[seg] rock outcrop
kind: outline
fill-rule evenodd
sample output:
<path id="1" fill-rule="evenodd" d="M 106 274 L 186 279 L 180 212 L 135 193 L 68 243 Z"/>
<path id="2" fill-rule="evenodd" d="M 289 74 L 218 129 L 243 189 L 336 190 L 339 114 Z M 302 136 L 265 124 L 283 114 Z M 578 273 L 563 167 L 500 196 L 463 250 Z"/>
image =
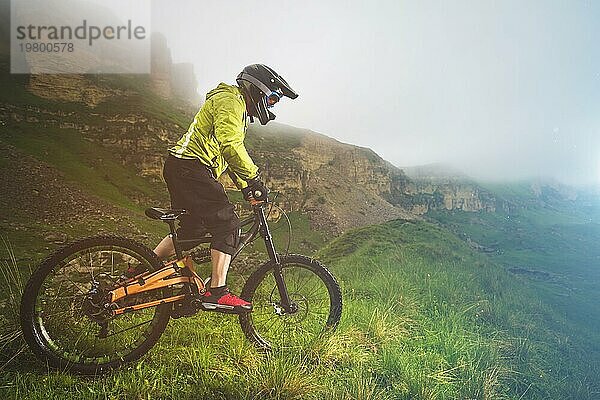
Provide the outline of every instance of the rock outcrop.
<path id="1" fill-rule="evenodd" d="M 414 216 L 386 200 L 398 179 L 406 179 L 400 170 L 390 168 L 386 162 L 370 150 L 346 144 L 316 133 L 279 124 L 270 124 L 266 127 L 250 126 L 247 139 L 249 151 L 256 162 L 262 169 L 262 175 L 271 189 L 281 193 L 277 201 L 287 211 L 300 211 L 308 213 L 315 228 L 337 234 L 351 228 L 398 218 L 412 219 Z M 101 113 L 91 108 L 85 119 L 81 118 L 77 111 L 60 111 L 34 106 L 19 106 L 8 104 L 0 104 L 0 120 L 11 122 L 33 121 L 40 129 L 49 128 L 71 129 L 80 132 L 83 137 L 102 145 L 118 155 L 124 164 L 136 170 L 138 174 L 153 180 L 162 185 L 162 168 L 167 148 L 181 137 L 186 127 L 148 113 L 127 113 L 103 109 Z"/>
<path id="2" fill-rule="evenodd" d="M 173 64 L 170 51 L 165 37 L 159 34 L 153 34 L 152 41 L 151 74 L 144 78 L 121 75 L 121 80 L 100 75 L 66 74 L 36 74 L 28 75 L 28 88 L 30 92 L 45 99 L 79 103 L 83 103 L 94 108 L 103 102 L 120 99 L 133 94 L 138 90 L 146 88 L 156 95 L 163 99 L 178 99 L 197 106 L 199 102 L 198 87 L 192 64 Z M 121 85 L 125 81 L 136 82 L 136 90 L 125 88 L 129 85 Z"/>
<path id="3" fill-rule="evenodd" d="M 392 194 L 391 202 L 401 205 L 415 213 L 420 215 L 432 210 L 458 210 L 470 212 L 484 211 L 489 212 L 496 212 L 497 200 L 493 194 L 485 189 L 465 175 L 446 165 L 429 165 L 404 169 L 409 179 L 406 183 Z"/>
<path id="4" fill-rule="evenodd" d="M 288 210 L 303 210 L 309 213 L 315 227 L 335 233 L 339 233 L 353 227 L 377 223 L 399 218 L 414 219 L 413 215 L 387 201 L 385 197 L 392 189 L 394 178 L 403 175 L 401 171 L 390 168 L 388 164 L 371 150 L 343 143 L 331 138 L 311 131 L 270 122 L 268 126 L 251 125 L 247 139 L 249 150 L 255 161 L 262 168 L 262 175 L 270 188 L 283 194 L 278 200 Z"/>
<path id="5" fill-rule="evenodd" d="M 194 70 L 193 64 L 189 63 L 173 63 L 171 70 L 171 79 L 172 91 L 174 95 L 189 102 L 194 105 L 200 104 L 201 98 L 198 92 L 198 82 Z"/>
<path id="6" fill-rule="evenodd" d="M 271 189 L 279 193 L 278 202 L 286 211 L 300 211 L 308 213 L 315 228 L 336 234 L 351 228 L 396 219 L 415 219 L 431 210 L 495 211 L 499 207 L 505 210 L 516 206 L 496 198 L 489 191 L 462 175 L 449 172 L 445 167 L 432 172 L 431 168 L 407 169 L 408 174 L 384 160 L 371 150 L 343 143 L 315 132 L 274 123 L 264 126 L 252 124 L 248 131 L 246 143 L 252 157 L 261 168 L 263 178 Z M 42 102 L 35 106 L 0 104 L 0 120 L 35 122 L 40 129 L 49 128 L 71 129 L 78 132 L 86 139 L 102 145 L 118 155 L 123 164 L 131 167 L 140 175 L 162 184 L 162 168 L 167 148 L 180 138 L 198 107 L 174 111 L 172 102 L 168 102 L 171 111 L 165 113 L 158 98 L 140 100 L 147 92 L 140 92 L 140 80 L 124 77 L 125 85 L 107 77 L 66 75 L 57 77 L 39 76 L 29 81 L 29 88 L 40 97 L 87 104 L 81 108 L 44 107 Z M 161 67 L 166 78 L 171 55 L 163 53 Z M 172 90 L 165 77 L 163 96 Z M 224 178 L 224 184 L 233 185 Z"/>
<path id="7" fill-rule="evenodd" d="M 130 93 L 126 90 L 100 85 L 95 82 L 84 75 L 74 74 L 62 74 L 58 75 L 50 74 L 34 74 L 29 76 L 29 88 L 30 92 L 42 98 L 68 102 L 83 103 L 89 106 L 93 107 L 110 98 L 121 97 Z"/>
<path id="8" fill-rule="evenodd" d="M 150 86 L 153 92 L 157 95 L 163 98 L 171 98 L 173 93 L 171 82 L 171 71 L 172 63 L 171 52 L 167 45 L 167 41 L 164 35 L 157 33 L 153 33 L 151 39 L 151 63 Z"/>
<path id="9" fill-rule="evenodd" d="M 178 98 L 195 105 L 199 103 L 200 97 L 197 91 L 198 85 L 194 71 L 193 64 L 189 63 L 173 63 L 171 53 L 166 38 L 161 33 L 153 33 L 152 38 L 152 48 L 150 86 L 153 92 L 164 99 Z"/>

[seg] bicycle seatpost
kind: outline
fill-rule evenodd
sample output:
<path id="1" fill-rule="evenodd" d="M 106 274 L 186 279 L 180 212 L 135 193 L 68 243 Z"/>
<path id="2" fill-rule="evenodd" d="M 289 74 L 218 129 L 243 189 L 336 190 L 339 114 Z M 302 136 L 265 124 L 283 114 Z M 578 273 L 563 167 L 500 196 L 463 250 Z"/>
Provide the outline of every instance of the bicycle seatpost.
<path id="1" fill-rule="evenodd" d="M 175 227 L 175 221 L 173 220 L 168 220 L 170 221 L 165 221 L 168 223 L 170 230 L 169 236 L 171 237 L 176 256 L 178 260 L 184 257 L 178 243 L 177 237 L 177 233 Z"/>

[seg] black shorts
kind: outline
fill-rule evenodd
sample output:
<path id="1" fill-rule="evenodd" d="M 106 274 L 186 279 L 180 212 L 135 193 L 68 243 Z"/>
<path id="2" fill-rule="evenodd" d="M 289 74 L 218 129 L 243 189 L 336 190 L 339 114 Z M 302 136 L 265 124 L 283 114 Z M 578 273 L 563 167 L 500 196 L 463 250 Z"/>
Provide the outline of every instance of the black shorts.
<path id="1" fill-rule="evenodd" d="M 229 200 L 222 184 L 217 181 L 209 168 L 196 159 L 181 159 L 169 154 L 165 162 L 163 174 L 170 195 L 172 208 L 183 208 L 189 213 L 180 217 L 180 226 L 176 234 L 182 239 L 189 239 L 201 237 L 207 232 L 212 234 L 211 248 L 233 255 L 238 244 L 239 236 L 240 221 L 235 212 L 234 206 Z M 185 250 L 194 247 L 197 243 L 182 248 Z"/>

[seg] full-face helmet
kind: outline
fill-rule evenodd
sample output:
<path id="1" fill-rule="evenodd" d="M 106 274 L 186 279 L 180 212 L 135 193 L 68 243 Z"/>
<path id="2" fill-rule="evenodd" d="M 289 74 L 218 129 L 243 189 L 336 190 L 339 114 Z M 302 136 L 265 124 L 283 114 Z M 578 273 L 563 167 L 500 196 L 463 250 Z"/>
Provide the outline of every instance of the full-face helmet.
<path id="1" fill-rule="evenodd" d="M 265 125 L 271 120 L 275 119 L 275 115 L 268 109 L 272 107 L 284 96 L 294 99 L 299 96 L 289 85 L 284 79 L 268 66 L 261 64 L 253 64 L 245 67 L 241 73 L 237 76 L 237 82 L 244 94 L 247 105 L 248 112 L 252 119 L 257 117 L 261 124 Z"/>

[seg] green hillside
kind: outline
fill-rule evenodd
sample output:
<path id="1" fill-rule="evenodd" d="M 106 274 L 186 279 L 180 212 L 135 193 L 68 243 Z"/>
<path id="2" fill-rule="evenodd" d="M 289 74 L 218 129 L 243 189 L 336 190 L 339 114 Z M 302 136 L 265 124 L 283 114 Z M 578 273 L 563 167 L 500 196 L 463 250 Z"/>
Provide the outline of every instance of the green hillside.
<path id="1" fill-rule="evenodd" d="M 500 210 L 494 213 L 450 211 L 433 211 L 426 215 L 473 244 L 484 249 L 487 255 L 513 273 L 525 277 L 537 288 L 553 298 L 553 303 L 566 305 L 572 303 L 564 311 L 575 317 L 580 317 L 582 322 L 597 330 L 600 326 L 600 309 L 594 306 L 600 292 L 600 226 L 598 222 L 597 203 L 583 200 L 560 201 L 555 197 L 541 195 L 536 197 L 523 185 L 503 185 L 500 192 L 496 186 L 498 197 L 513 204 L 508 211 Z"/>
<path id="2" fill-rule="evenodd" d="M 84 137 L 74 129 L 68 128 L 69 124 L 95 124 L 104 122 L 102 116 L 83 104 L 61 101 L 52 101 L 33 95 L 26 90 L 26 76 L 8 75 L 8 65 L 5 59 L 0 62 L 0 104 L 5 117 L 0 125 L 0 146 L 6 156 L 0 164 L 0 175 L 4 189 L 0 197 L 1 214 L 0 229 L 4 238 L 8 238 L 17 258 L 32 262 L 45 256 L 58 243 L 43 238 L 60 236 L 59 242 L 101 232 L 112 232 L 151 241 L 156 241 L 165 229 L 150 223 L 142 212 L 149 204 L 164 205 L 168 199 L 164 185 L 140 176 L 118 154 Z M 166 110 L 173 110 L 165 103 Z"/>
<path id="3" fill-rule="evenodd" d="M 477 399 L 591 399 L 597 397 L 599 367 L 585 360 L 586 342 L 572 335 L 569 322 L 544 301 L 523 279 L 513 276 L 487 257 L 471 250 L 464 242 L 444 229 L 428 223 L 395 221 L 387 224 L 355 230 L 335 240 L 318 254 L 331 268 L 342 284 L 345 308 L 340 329 L 316 347 L 291 350 L 266 356 L 259 354 L 245 340 L 235 318 L 205 313 L 189 319 L 172 321 L 161 341 L 142 362 L 108 376 L 91 380 L 56 372 L 48 372 L 26 352 L 3 370 L 0 393 L 5 398 L 195 398 L 206 396 L 215 399 Z"/>
<path id="4" fill-rule="evenodd" d="M 379 254 L 371 265 L 381 265 L 381 260 L 394 268 L 393 282 L 386 286 L 390 289 L 398 287 L 399 296 L 406 291 L 421 295 L 418 303 L 426 314 L 440 318 L 431 325 L 433 334 L 443 336 L 447 325 L 457 314 L 467 337 L 477 331 L 479 341 L 486 343 L 487 357 L 498 357 L 493 367 L 507 375 L 498 374 L 501 390 L 493 395 L 489 392 L 486 398 L 502 398 L 501 392 L 510 397 L 520 398 L 519 391 L 529 387 L 524 398 L 595 398 L 600 383 L 597 378 L 600 367 L 598 348 L 600 337 L 597 330 L 584 328 L 563 312 L 562 307 L 544 292 L 531 285 L 529 279 L 506 272 L 502 265 L 470 250 L 466 244 L 443 228 L 422 224 L 406 224 L 390 224 L 372 229 L 365 229 L 355 232 L 349 244 L 338 241 L 329 248 L 344 254 L 344 249 L 353 248 L 353 255 L 344 263 L 355 264 Z M 479 398 L 463 391 L 452 398 Z M 511 348 L 516 342 L 525 347 L 520 349 Z M 389 251 L 391 246 L 397 247 L 396 255 Z M 446 343 L 453 343 L 455 339 L 446 336 Z M 419 260 L 419 266 L 415 265 L 414 259 Z M 462 354 L 461 349 L 453 354 Z M 473 366 L 473 361 L 464 363 Z M 405 264 L 404 258 L 411 260 Z M 564 382 L 568 375 L 569 383 Z"/>
<path id="5" fill-rule="evenodd" d="M 495 213 L 451 211 L 433 211 L 428 213 L 427 217 L 456 234 L 472 247 L 486 254 L 489 259 L 503 268 L 512 276 L 512 280 L 520 282 L 528 288 L 530 296 L 551 309 L 546 324 L 552 331 L 561 332 L 555 321 L 562 321 L 566 340 L 562 345 L 576 344 L 579 348 L 581 368 L 597 371 L 600 365 L 600 309 L 597 305 L 597 300 L 600 296 L 600 227 L 598 223 L 598 202 L 594 196 L 582 192 L 567 201 L 555 189 L 547 188 L 536 194 L 532 193 L 531 184 L 486 185 L 502 201 L 512 205 Z M 598 385 L 598 375 L 589 375 L 590 381 Z"/>

